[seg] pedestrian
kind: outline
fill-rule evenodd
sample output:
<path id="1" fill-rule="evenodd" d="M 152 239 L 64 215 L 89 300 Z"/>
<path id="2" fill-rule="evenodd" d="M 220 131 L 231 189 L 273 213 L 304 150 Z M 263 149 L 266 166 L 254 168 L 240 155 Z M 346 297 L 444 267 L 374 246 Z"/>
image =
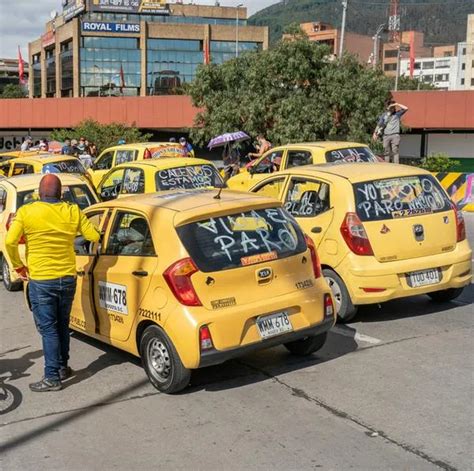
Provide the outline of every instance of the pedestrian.
<path id="1" fill-rule="evenodd" d="M 89 154 L 94 160 L 97 156 L 97 148 L 94 142 L 89 141 L 88 148 L 89 146 Z"/>
<path id="2" fill-rule="evenodd" d="M 61 150 L 61 154 L 64 155 L 72 155 L 73 151 L 70 138 L 66 138 L 64 142 L 64 145 Z"/>
<path id="3" fill-rule="evenodd" d="M 175 137 L 171 137 L 169 140 L 170 143 L 177 143 L 177 141 Z"/>
<path id="4" fill-rule="evenodd" d="M 226 143 L 223 150 L 222 156 L 224 167 L 224 177 L 225 181 L 226 181 L 233 176 L 239 173 L 240 165 L 240 154 L 235 143 Z"/>
<path id="5" fill-rule="evenodd" d="M 193 147 L 192 146 L 186 139 L 185 137 L 180 137 L 179 142 L 181 146 L 182 155 L 185 157 L 193 157 L 195 156 Z"/>
<path id="6" fill-rule="evenodd" d="M 6 249 L 15 270 L 23 281 L 29 280 L 29 295 L 35 323 L 42 338 L 43 351 L 45 364 L 43 379 L 29 385 L 33 392 L 57 391 L 62 388 L 61 381 L 67 379 L 73 372 L 68 365 L 69 355 L 69 318 L 76 287 L 76 264 L 74 248 L 75 237 L 80 234 L 86 239 L 93 242 L 99 241 L 100 234 L 82 212 L 78 206 L 61 200 L 62 189 L 60 179 L 55 174 L 48 174 L 41 179 L 39 187 L 39 200 L 23 206 L 19 209 L 6 237 Z M 18 250 L 18 243 L 23 236 L 26 241 L 26 267 L 22 262 Z"/>
<path id="7" fill-rule="evenodd" d="M 23 152 L 28 151 L 31 147 L 33 143 L 32 137 L 30 136 L 26 136 L 26 137 L 21 145 L 20 150 Z"/>
<path id="8" fill-rule="evenodd" d="M 259 151 L 255 153 L 250 153 L 249 152 L 248 157 L 252 158 L 253 157 L 254 159 L 260 157 L 266 152 L 272 148 L 272 146 L 271 142 L 266 139 L 261 133 L 257 137 L 258 144 L 254 147 Z"/>
<path id="9" fill-rule="evenodd" d="M 77 144 L 78 154 L 81 155 L 84 153 L 85 153 L 86 147 L 85 142 L 85 138 L 80 136 L 79 143 Z"/>
<path id="10" fill-rule="evenodd" d="M 399 163 L 400 130 L 400 125 L 401 117 L 408 111 L 408 107 L 390 100 L 386 105 L 386 111 L 380 116 L 375 130 L 372 137 L 375 142 L 381 137 L 383 138 L 384 155 L 386 163 L 387 162 Z"/>
<path id="11" fill-rule="evenodd" d="M 71 142 L 71 150 L 72 150 L 70 155 L 72 155 L 78 157 L 79 153 L 78 144 L 78 140 L 76 139 L 72 139 Z"/>

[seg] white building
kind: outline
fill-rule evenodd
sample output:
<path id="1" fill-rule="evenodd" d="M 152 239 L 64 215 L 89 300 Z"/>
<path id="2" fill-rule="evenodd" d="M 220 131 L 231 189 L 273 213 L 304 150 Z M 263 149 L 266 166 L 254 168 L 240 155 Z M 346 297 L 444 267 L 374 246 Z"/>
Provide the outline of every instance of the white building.
<path id="1" fill-rule="evenodd" d="M 453 56 L 451 57 L 433 57 L 415 58 L 413 78 L 425 83 L 430 83 L 435 87 L 444 90 L 454 90 L 458 89 L 458 57 Z M 400 64 L 400 76 L 410 76 L 410 59 L 401 59 Z"/>

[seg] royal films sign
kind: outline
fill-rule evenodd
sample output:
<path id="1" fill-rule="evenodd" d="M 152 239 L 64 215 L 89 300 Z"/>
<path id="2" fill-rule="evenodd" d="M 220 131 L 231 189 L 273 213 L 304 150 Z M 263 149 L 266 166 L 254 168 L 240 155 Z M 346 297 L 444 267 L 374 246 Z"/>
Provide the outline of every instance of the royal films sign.
<path id="1" fill-rule="evenodd" d="M 63 6 L 63 15 L 64 21 L 68 21 L 74 17 L 81 13 L 85 10 L 85 0 L 63 0 L 62 4 Z"/>
<path id="2" fill-rule="evenodd" d="M 126 13 L 161 14 L 161 15 L 170 13 L 166 0 L 89 0 L 89 4 L 88 11 L 99 12 L 117 12 Z"/>
<path id="3" fill-rule="evenodd" d="M 140 23 L 122 23 L 100 22 L 82 21 L 82 32 L 94 32 L 117 33 L 140 33 Z"/>

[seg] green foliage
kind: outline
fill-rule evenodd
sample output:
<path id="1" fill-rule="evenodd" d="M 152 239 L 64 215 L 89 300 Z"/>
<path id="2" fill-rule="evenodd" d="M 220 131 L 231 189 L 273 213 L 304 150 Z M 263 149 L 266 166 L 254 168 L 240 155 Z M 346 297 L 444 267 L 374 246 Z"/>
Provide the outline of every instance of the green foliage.
<path id="1" fill-rule="evenodd" d="M 425 43 L 430 44 L 456 43 L 465 40 L 467 15 L 472 12 L 472 1 L 449 0 L 441 1 L 400 0 L 403 29 L 420 31 L 425 33 Z M 338 27 L 341 23 L 342 6 L 340 1 L 330 0 L 284 0 L 260 11 L 250 18 L 249 24 L 269 26 L 270 30 L 270 39 L 272 43 L 280 39 L 286 26 L 292 23 L 301 23 L 313 21 L 322 21 Z M 357 33 L 372 36 L 380 24 L 388 21 L 387 12 L 391 0 L 365 0 L 356 2 L 348 1 L 347 26 L 348 30 Z"/>
<path id="2" fill-rule="evenodd" d="M 426 83 L 417 79 L 413 78 L 413 79 L 408 76 L 400 76 L 398 83 L 398 90 L 438 90 L 430 83 Z M 394 89 L 395 82 L 395 78 L 392 78 L 392 89 Z"/>
<path id="3" fill-rule="evenodd" d="M 308 36 L 307 35 L 303 30 L 298 23 L 294 22 L 288 25 L 284 28 L 283 33 L 286 34 L 295 36 L 295 38 L 300 39 L 301 39 Z"/>
<path id="4" fill-rule="evenodd" d="M 448 155 L 444 153 L 435 153 L 423 158 L 418 166 L 422 168 L 431 172 L 447 172 L 452 171 L 456 167 L 460 165 L 460 161 L 450 159 Z"/>
<path id="5" fill-rule="evenodd" d="M 134 126 L 130 127 L 120 123 L 101 124 L 91 119 L 88 119 L 81 122 L 73 129 L 55 129 L 51 134 L 51 139 L 63 142 L 67 138 L 79 140 L 80 137 L 84 137 L 95 144 L 100 152 L 108 147 L 116 145 L 120 139 L 124 139 L 127 143 L 144 142 L 150 140 L 151 134 L 142 134 L 139 129 Z"/>
<path id="6" fill-rule="evenodd" d="M 204 109 L 197 115 L 196 126 L 191 132 L 194 142 L 204 143 L 214 136 L 227 132 L 242 130 L 253 136 L 263 133 L 275 144 L 326 139 L 346 139 L 369 142 L 378 117 L 389 94 L 390 82 L 380 70 L 370 69 L 362 65 L 352 55 L 344 55 L 342 59 L 330 60 L 328 48 L 304 39 L 293 41 L 283 41 L 278 43 L 274 49 L 257 53 L 248 53 L 220 65 L 200 66 L 196 78 L 189 87 L 189 92 L 196 107 Z"/>
<path id="7" fill-rule="evenodd" d="M 25 98 L 28 96 L 24 87 L 18 84 L 7 84 L 0 95 L 0 98 L 6 99 L 11 98 Z"/>

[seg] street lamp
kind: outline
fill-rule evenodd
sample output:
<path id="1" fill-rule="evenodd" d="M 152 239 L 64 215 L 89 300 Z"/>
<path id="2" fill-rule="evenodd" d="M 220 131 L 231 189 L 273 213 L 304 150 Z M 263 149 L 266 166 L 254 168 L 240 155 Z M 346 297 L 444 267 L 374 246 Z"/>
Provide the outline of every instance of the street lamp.
<path id="1" fill-rule="evenodd" d="M 236 7 L 236 52 L 235 50 L 236 59 L 239 55 L 239 8 L 243 6 L 243 3 L 239 3 Z"/>
<path id="2" fill-rule="evenodd" d="M 373 37 L 374 42 L 373 55 L 373 68 L 376 68 L 378 60 L 379 54 L 379 45 L 380 33 L 384 30 L 385 26 L 385 24 L 380 24 L 382 25 L 379 25 L 374 36 Z"/>

